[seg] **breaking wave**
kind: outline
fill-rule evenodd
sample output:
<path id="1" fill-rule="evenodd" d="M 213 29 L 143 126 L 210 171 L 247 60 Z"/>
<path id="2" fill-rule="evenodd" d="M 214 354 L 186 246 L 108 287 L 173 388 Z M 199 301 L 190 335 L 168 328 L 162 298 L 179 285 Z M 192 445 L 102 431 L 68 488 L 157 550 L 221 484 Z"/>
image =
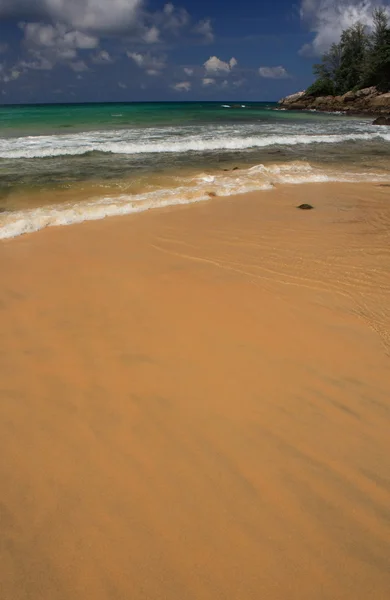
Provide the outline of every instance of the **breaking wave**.
<path id="1" fill-rule="evenodd" d="M 0 158 L 7 159 L 26 159 L 84 155 L 95 151 L 107 153 L 130 155 L 158 153 L 177 153 L 245 150 L 255 148 L 263 148 L 271 146 L 288 146 L 318 144 L 337 144 L 345 142 L 363 141 L 368 142 L 378 140 L 390 142 L 390 133 L 385 133 L 377 130 L 370 133 L 324 134 L 307 134 L 285 135 L 281 134 L 228 136 L 209 135 L 208 137 L 196 135 L 180 136 L 157 135 L 148 137 L 144 135 L 135 137 L 134 132 L 99 132 L 65 135 L 42 136 L 0 139 Z"/>

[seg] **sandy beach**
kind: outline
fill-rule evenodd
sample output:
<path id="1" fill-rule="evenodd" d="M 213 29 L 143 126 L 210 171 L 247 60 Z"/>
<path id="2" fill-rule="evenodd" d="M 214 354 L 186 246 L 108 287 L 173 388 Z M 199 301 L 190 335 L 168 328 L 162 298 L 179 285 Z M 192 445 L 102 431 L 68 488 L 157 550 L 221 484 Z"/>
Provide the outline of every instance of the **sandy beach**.
<path id="1" fill-rule="evenodd" d="M 53 228 L 0 243 L 0 456 L 0 563 L 1 599 L 14 600 L 389 600 L 390 588 L 390 187 L 383 184 L 280 186 L 275 190 L 65 227 Z M 310 212 L 294 208 L 303 201 L 316 205 Z"/>

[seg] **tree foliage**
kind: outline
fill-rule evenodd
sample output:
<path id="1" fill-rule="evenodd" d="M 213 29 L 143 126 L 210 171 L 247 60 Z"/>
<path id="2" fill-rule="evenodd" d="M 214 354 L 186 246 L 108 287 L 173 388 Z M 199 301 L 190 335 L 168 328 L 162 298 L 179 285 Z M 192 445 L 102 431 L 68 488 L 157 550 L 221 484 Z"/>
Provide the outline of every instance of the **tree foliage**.
<path id="1" fill-rule="evenodd" d="M 330 95 L 341 95 L 351 90 L 356 90 L 370 86 L 377 86 L 378 90 L 385 92 L 390 90 L 390 30 L 389 21 L 386 11 L 382 8 L 376 8 L 373 13 L 373 27 L 370 32 L 362 23 L 358 22 L 342 32 L 340 42 L 331 46 L 328 52 L 323 55 L 321 63 L 314 65 L 313 71 L 317 78 L 307 91 L 309 95 L 315 96 Z"/>

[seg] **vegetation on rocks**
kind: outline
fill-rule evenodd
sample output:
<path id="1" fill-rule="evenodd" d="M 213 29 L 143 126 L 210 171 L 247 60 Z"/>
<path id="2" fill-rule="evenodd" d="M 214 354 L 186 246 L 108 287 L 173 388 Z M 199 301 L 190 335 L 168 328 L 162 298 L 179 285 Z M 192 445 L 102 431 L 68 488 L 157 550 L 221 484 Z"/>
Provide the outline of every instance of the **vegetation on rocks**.
<path id="1" fill-rule="evenodd" d="M 314 72 L 317 77 L 316 81 L 306 90 L 306 96 L 316 97 L 323 96 L 341 96 L 350 91 L 355 92 L 359 90 L 374 86 L 378 92 L 382 93 L 390 91 L 390 26 L 387 12 L 382 8 L 376 8 L 373 12 L 373 27 L 370 32 L 362 23 L 358 22 L 342 32 L 339 43 L 331 45 L 329 51 L 322 56 L 322 62 L 314 65 Z"/>

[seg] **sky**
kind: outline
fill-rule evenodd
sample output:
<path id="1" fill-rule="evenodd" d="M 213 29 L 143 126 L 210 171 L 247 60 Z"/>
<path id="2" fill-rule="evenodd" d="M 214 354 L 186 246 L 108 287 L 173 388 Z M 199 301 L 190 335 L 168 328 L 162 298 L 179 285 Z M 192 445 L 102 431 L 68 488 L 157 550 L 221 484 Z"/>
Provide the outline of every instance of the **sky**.
<path id="1" fill-rule="evenodd" d="M 180 0 L 176 3 L 158 0 L 0 0 L 0 104 L 21 103 L 222 100 L 272 101 L 305 88 L 313 81 L 312 66 L 334 41 L 338 41 L 341 30 L 358 20 L 370 26 L 373 7 L 380 5 L 390 8 L 390 0 L 276 0 L 269 2 L 253 0 Z"/>

